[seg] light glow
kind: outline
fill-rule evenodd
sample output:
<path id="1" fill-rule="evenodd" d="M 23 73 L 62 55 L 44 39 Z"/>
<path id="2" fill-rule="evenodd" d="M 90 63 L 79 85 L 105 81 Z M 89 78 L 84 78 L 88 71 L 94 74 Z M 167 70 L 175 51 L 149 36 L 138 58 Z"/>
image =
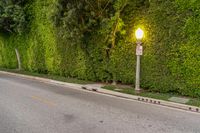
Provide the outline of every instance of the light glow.
<path id="1" fill-rule="evenodd" d="M 144 35 L 144 31 L 140 28 L 138 28 L 135 33 L 136 39 L 138 40 L 142 40 Z"/>

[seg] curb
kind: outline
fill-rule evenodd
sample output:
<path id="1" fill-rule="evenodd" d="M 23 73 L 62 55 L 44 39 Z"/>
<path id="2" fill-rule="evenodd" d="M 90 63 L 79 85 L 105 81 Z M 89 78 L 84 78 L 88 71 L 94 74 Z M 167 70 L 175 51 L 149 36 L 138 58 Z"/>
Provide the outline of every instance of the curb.
<path id="1" fill-rule="evenodd" d="M 59 81 L 54 80 L 45 78 L 38 77 L 34 76 L 26 75 L 15 73 L 3 71 L 0 71 L 1 74 L 5 74 L 13 76 L 21 77 L 22 78 L 26 78 L 39 81 L 39 82 L 46 83 L 54 85 L 60 85 L 71 88 L 76 89 L 81 89 L 82 87 L 82 85 L 78 84 L 70 83 Z"/>
<path id="2" fill-rule="evenodd" d="M 199 113 L 200 113 L 200 108 L 195 106 L 186 105 L 178 103 L 174 103 L 174 102 L 167 101 L 151 98 L 139 96 L 127 94 L 122 93 L 108 90 L 100 88 L 93 88 L 86 86 L 82 87 L 84 88 L 88 88 L 86 89 L 90 91 L 95 91 L 99 93 L 110 95 L 122 98 L 128 99 L 135 100 L 146 103 L 157 105 L 168 107 L 179 109 L 192 112 Z"/>
<path id="3" fill-rule="evenodd" d="M 13 76 L 17 76 L 22 78 L 26 78 L 39 81 L 39 82 L 51 84 L 56 85 L 61 85 L 65 87 L 67 87 L 73 89 L 90 91 L 103 94 L 109 95 L 122 98 L 139 101 L 142 102 L 150 104 L 158 105 L 168 107 L 174 108 L 187 111 L 198 113 L 200 113 L 200 108 L 195 106 L 186 105 L 172 102 L 161 100 L 145 97 L 133 95 L 126 94 L 118 92 L 108 90 L 100 88 L 101 87 L 92 87 L 89 85 L 84 85 L 71 83 L 61 82 L 63 81 L 58 81 L 50 79 L 43 78 L 32 76 L 15 73 L 10 72 L 0 71 L 0 73 L 9 75 Z"/>

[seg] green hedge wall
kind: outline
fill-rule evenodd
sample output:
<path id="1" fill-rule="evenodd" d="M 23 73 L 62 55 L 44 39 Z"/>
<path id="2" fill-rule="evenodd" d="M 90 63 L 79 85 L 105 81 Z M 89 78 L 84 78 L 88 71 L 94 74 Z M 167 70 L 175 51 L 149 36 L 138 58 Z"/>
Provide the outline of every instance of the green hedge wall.
<path id="1" fill-rule="evenodd" d="M 13 68 L 17 68 L 17 61 L 14 49 L 18 49 L 21 57 L 23 69 L 34 72 L 61 75 L 67 77 L 74 77 L 87 80 L 109 82 L 115 81 L 128 84 L 134 84 L 135 76 L 135 44 L 130 42 L 135 42 L 134 36 L 134 30 L 139 26 L 145 29 L 144 48 L 144 55 L 142 56 L 141 71 L 141 80 L 142 88 L 157 92 L 171 92 L 194 97 L 200 97 L 200 41 L 199 37 L 200 33 L 200 2 L 197 0 L 135 0 L 121 0 L 126 5 L 120 13 L 120 16 L 107 17 L 103 23 L 94 25 L 95 28 L 90 28 L 91 31 L 85 33 L 80 37 L 70 39 L 62 36 L 70 33 L 63 28 L 61 23 L 57 27 L 52 20 L 52 16 L 58 11 L 59 0 L 35 0 L 29 4 L 28 12 L 32 16 L 29 24 L 30 30 L 22 33 L 21 35 L 15 34 L 0 34 L 0 67 Z M 109 32 L 105 30 L 110 28 L 114 21 L 118 21 L 120 25 L 115 37 L 115 46 L 110 48 L 110 42 L 104 40 Z M 116 10 L 115 7 L 111 10 Z"/>

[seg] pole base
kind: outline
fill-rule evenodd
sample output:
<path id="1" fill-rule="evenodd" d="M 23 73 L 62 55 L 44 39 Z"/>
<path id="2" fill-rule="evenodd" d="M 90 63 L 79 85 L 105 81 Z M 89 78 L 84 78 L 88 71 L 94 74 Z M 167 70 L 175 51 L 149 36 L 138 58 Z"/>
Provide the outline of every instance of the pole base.
<path id="1" fill-rule="evenodd" d="M 137 94 L 141 93 L 141 89 L 135 89 L 135 93 Z"/>

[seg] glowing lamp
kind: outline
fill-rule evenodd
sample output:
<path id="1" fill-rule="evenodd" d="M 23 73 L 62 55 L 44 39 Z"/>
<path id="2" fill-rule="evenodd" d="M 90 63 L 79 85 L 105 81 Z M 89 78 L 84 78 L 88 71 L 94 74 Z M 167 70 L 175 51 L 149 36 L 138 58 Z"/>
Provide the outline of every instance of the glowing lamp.
<path id="1" fill-rule="evenodd" d="M 140 28 L 138 28 L 135 33 L 136 39 L 138 40 L 142 40 L 144 35 L 144 31 Z"/>

